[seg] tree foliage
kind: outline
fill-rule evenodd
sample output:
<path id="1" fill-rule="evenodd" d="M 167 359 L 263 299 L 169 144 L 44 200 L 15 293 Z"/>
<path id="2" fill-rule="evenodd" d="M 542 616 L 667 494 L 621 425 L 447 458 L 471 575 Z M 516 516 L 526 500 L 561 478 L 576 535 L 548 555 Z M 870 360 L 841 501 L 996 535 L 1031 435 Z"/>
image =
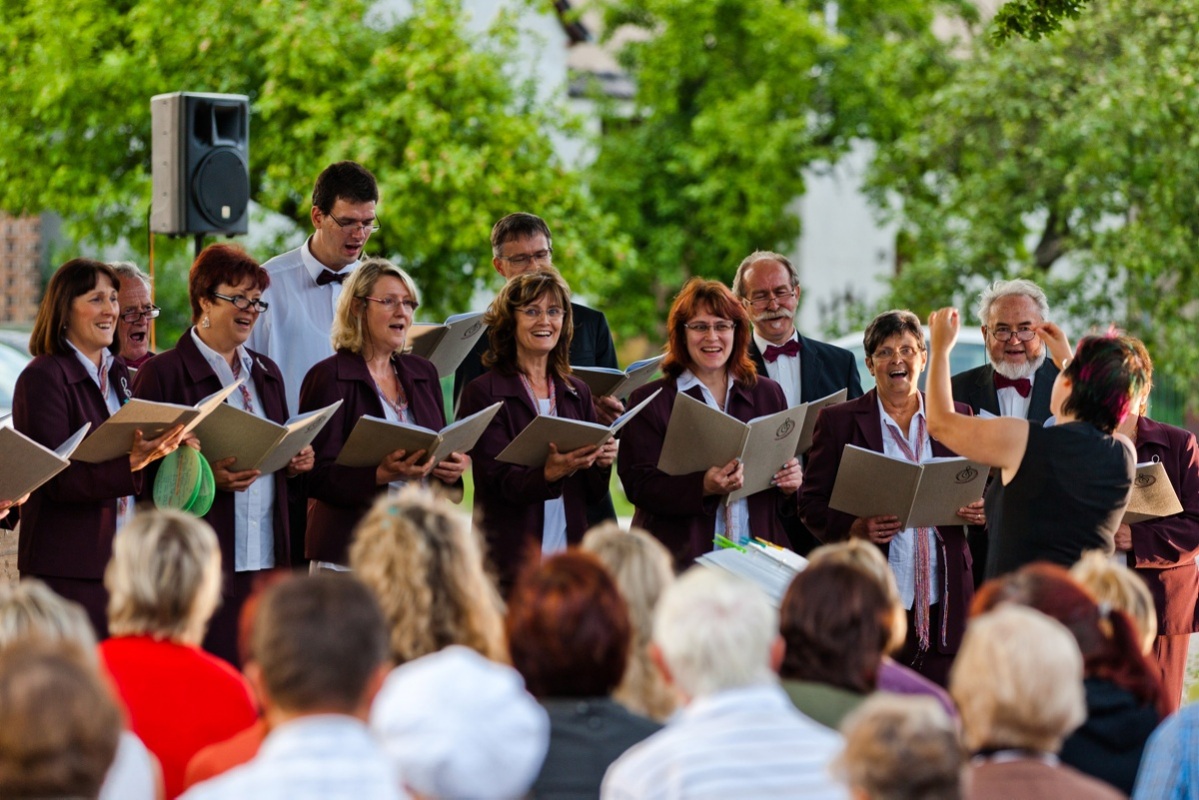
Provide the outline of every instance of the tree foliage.
<path id="1" fill-rule="evenodd" d="M 909 97 L 939 85 L 949 72 L 947 46 L 929 32 L 935 9 L 969 13 L 969 6 L 913 0 L 847 0 L 838 4 L 781 0 L 617 0 L 609 5 L 608 32 L 640 31 L 621 50 L 622 63 L 637 83 L 631 114 L 610 113 L 589 180 L 597 200 L 632 238 L 641 262 L 621 271 L 621 304 L 608 312 L 620 328 L 646 327 L 645 320 L 662 321 L 673 293 L 694 274 L 729 281 L 739 260 L 754 249 L 791 249 L 800 231 L 794 201 L 804 190 L 803 168 L 836 159 L 856 137 L 889 140 L 912 124 Z"/>
<path id="2" fill-rule="evenodd" d="M 1026 38 L 1034 41 L 1060 30 L 1064 21 L 1078 18 L 1084 8 L 1092 0 L 1008 0 L 997 12 L 993 22 L 992 37 L 997 44 L 1016 38 Z"/>
<path id="3" fill-rule="evenodd" d="M 1015 41 L 998 48 L 981 41 L 951 82 L 919 104 L 920 122 L 906 135 L 880 151 L 873 180 L 876 201 L 885 206 L 894 195 L 901 199 L 908 261 L 894 288 L 894 296 L 922 313 L 951 299 L 967 302 L 981 283 L 1003 276 L 1027 275 L 1047 287 L 1059 307 L 1083 322 L 1118 322 L 1146 340 L 1161 368 L 1194 386 L 1199 366 L 1199 343 L 1194 335 L 1199 306 L 1199 141 L 1199 0 L 1178 0 L 1131 3 L 1095 0 L 1093 10 L 1052 37 L 1037 42 Z"/>
<path id="4" fill-rule="evenodd" d="M 11 213 L 57 211 L 86 249 L 125 238 L 144 251 L 150 192 L 150 96 L 179 90 L 241 93 L 251 97 L 251 194 L 260 205 L 296 219 L 305 230 L 312 182 L 323 167 L 336 160 L 355 159 L 369 166 L 379 179 L 381 231 L 372 238 L 367 251 L 393 257 L 414 273 L 431 316 L 464 309 L 479 280 L 492 276 L 488 232 L 495 219 L 514 210 L 531 209 L 551 220 L 571 221 L 555 243 L 568 279 L 612 268 L 628 255 L 627 244 L 589 200 L 578 179 L 556 161 L 550 136 L 565 127 L 554 107 L 536 101 L 534 85 L 514 80 L 511 65 L 520 52 L 510 18 L 478 37 L 466 33 L 458 0 L 416 0 L 409 15 L 383 20 L 366 0 L 260 0 L 254 3 L 231 0 L 70 0 L 54 3 L 6 0 L 0 10 L 0 138 L 0 207 Z M 157 239 L 159 265 L 181 273 L 190 259 L 187 243 Z"/>

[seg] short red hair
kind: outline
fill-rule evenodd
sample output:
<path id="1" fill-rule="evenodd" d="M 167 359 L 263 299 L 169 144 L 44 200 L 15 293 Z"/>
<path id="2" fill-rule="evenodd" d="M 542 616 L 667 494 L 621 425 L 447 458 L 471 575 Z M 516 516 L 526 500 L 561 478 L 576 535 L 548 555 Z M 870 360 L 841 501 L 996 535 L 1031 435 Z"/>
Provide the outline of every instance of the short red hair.
<path id="1" fill-rule="evenodd" d="M 631 627 L 627 607 L 613 580 L 600 561 L 591 554 L 572 549 L 524 571 L 517 581 L 508 603 L 506 626 L 512 663 L 524 678 L 529 692 L 538 698 L 607 696 L 618 686 L 625 672 L 631 639 Z"/>
<path id="2" fill-rule="evenodd" d="M 189 272 L 189 294 L 193 315 L 193 321 L 199 320 L 203 313 L 199 300 L 203 298 L 212 298 L 212 294 L 221 283 L 234 287 L 249 278 L 257 290 L 264 291 L 270 286 L 270 274 L 252 257 L 239 247 L 229 244 L 215 244 L 204 248 L 196 258 Z"/>
<path id="3" fill-rule="evenodd" d="M 705 312 L 735 322 L 733 348 L 726 366 L 737 382 L 747 386 L 755 385 L 757 378 L 756 368 L 748 353 L 752 327 L 743 304 L 737 300 L 730 290 L 718 281 L 692 277 L 675 298 L 669 313 L 666 354 L 662 362 L 662 372 L 673 379 L 694 366 L 687 347 L 685 324 L 700 314 Z"/>

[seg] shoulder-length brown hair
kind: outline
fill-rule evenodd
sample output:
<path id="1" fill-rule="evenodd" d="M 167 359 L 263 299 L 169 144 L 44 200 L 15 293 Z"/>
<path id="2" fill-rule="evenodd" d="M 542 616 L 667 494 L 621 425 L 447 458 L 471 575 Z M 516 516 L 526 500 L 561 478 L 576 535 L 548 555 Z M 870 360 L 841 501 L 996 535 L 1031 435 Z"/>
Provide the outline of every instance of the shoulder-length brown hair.
<path id="1" fill-rule="evenodd" d="M 718 281 L 693 278 L 686 283 L 673 302 L 667 321 L 668 333 L 665 357 L 662 362 L 662 372 L 674 379 L 693 366 L 687 347 L 685 324 L 701 313 L 705 312 L 735 322 L 733 346 L 726 367 L 738 383 L 751 387 L 756 384 L 757 370 L 749 354 L 751 326 L 743 304 L 739 302 L 728 288 Z"/>
<path id="2" fill-rule="evenodd" d="M 93 290 L 97 286 L 100 275 L 108 277 L 116 291 L 120 289 L 120 282 L 116 272 L 105 263 L 91 259 L 77 258 L 64 263 L 52 276 L 40 305 L 30 339 L 29 348 L 32 355 L 63 355 L 70 351 L 66 342 L 65 331 L 70 318 L 71 306 L 74 299 Z M 115 354 L 119 348 L 119 341 L 115 335 L 109 349 Z"/>
<path id="3" fill-rule="evenodd" d="M 482 360 L 484 367 L 509 375 L 517 373 L 516 317 L 518 309 L 536 302 L 548 292 L 563 309 L 561 335 L 549 358 L 548 371 L 561 380 L 571 373 L 569 354 L 573 331 L 573 320 L 570 287 L 555 269 L 548 268 L 514 277 L 507 282 L 484 316 L 484 322 L 488 327 L 489 348 Z"/>

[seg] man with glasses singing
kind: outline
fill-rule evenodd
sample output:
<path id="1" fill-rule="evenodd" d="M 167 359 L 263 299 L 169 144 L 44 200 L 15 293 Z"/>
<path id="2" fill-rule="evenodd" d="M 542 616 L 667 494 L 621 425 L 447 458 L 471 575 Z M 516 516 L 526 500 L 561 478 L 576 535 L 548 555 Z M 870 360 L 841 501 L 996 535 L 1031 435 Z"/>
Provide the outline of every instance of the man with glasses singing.
<path id="1" fill-rule="evenodd" d="M 150 331 L 151 321 L 159 316 L 161 310 L 151 302 L 151 278 L 133 263 L 122 261 L 108 265 L 117 273 L 120 284 L 118 294 L 119 316 L 117 326 L 118 355 L 122 357 L 131 370 L 135 370 L 154 355 L 150 348 Z"/>
<path id="2" fill-rule="evenodd" d="M 267 261 L 263 266 L 272 280 L 262 299 L 271 305 L 271 314 L 262 316 L 252 333 L 248 345 L 252 349 L 265 354 L 279 366 L 284 378 L 289 413 L 296 413 L 299 407 L 299 392 L 304 376 L 314 364 L 333 355 L 330 334 L 334 313 L 343 282 L 357 266 L 367 240 L 379 227 L 376 211 L 378 192 L 375 176 L 364 167 L 351 160 L 331 164 L 317 178 L 313 192 L 310 216 L 315 231 L 302 246 Z"/>
<path id="3" fill-rule="evenodd" d="M 754 329 L 749 350 L 759 374 L 773 379 L 782 387 L 789 407 L 827 396 L 843 388 L 847 390 L 847 400 L 862 396 L 859 373 L 853 354 L 843 348 L 802 336 L 795 327 L 794 320 L 801 295 L 798 272 L 787 258 L 775 252 L 756 251 L 741 261 L 733 281 L 732 291 L 746 307 Z M 783 517 L 783 526 L 795 551 L 805 555 L 820 544 L 796 516 Z"/>
<path id="4" fill-rule="evenodd" d="M 1041 425 L 1051 416 L 1050 403 L 1053 385 L 1058 372 L 1051 359 L 1047 359 L 1043 342 L 1035 333 L 1034 326 L 1049 319 L 1049 306 L 1044 292 L 1033 282 L 1023 279 L 997 281 L 980 293 L 977 312 L 988 353 L 989 363 L 957 374 L 951 380 L 954 401 L 969 405 L 975 415 L 1020 417 Z M 988 547 L 987 528 L 971 525 L 967 537 L 974 563 L 973 575 L 976 587 L 984 581 Z"/>
<path id="5" fill-rule="evenodd" d="M 492 262 L 495 269 L 506 281 L 526 273 L 553 266 L 552 236 L 546 222 L 534 214 L 519 212 L 505 216 L 495 223 L 491 232 Z M 605 315 L 600 311 L 572 302 L 573 332 L 570 348 L 570 362 L 572 366 L 618 368 L 615 348 Z M 471 351 L 455 372 L 453 392 L 455 408 L 463 388 L 486 371 L 482 364 L 482 357 L 488 347 L 488 336 L 479 336 Z M 593 398 L 598 422 L 609 425 L 625 408 L 616 397 Z M 606 495 L 602 500 L 588 507 L 588 525 L 616 517 L 610 497 Z"/>

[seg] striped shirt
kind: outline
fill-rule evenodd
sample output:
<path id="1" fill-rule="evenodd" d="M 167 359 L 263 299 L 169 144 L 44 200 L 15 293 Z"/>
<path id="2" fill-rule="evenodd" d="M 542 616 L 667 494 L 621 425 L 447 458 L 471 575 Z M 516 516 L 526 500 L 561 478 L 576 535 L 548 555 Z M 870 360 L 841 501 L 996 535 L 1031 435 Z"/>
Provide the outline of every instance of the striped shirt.
<path id="1" fill-rule="evenodd" d="M 828 766 L 844 745 L 841 737 L 798 712 L 778 685 L 773 683 L 727 690 L 693 701 L 673 718 L 663 730 L 630 749 L 609 767 L 601 788 L 601 800 L 662 800 L 677 798 L 790 798 L 846 800 L 849 792 L 831 777 Z"/>

